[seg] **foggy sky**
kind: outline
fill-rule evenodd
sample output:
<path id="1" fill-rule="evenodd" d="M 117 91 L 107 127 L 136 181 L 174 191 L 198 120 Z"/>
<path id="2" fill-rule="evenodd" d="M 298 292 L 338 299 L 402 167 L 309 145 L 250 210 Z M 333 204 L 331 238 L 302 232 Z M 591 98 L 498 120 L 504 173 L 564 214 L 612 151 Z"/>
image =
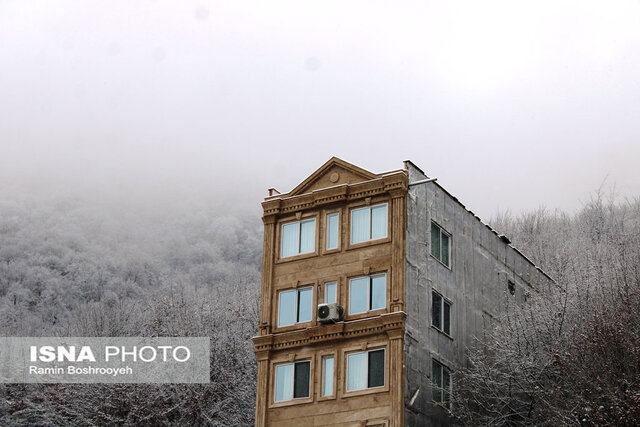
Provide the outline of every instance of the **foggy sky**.
<path id="1" fill-rule="evenodd" d="M 544 205 L 569 211 L 577 209 L 601 184 L 614 185 L 620 198 L 640 196 L 640 4 L 636 1 L 603 2 L 423 1 L 227 1 L 221 2 L 159 1 L 4 1 L 0 2 L 0 183 L 5 189 L 53 191 L 59 189 L 173 197 L 188 194 L 209 198 L 220 197 L 239 205 L 257 207 L 269 186 L 287 192 L 334 155 L 377 173 L 398 168 L 409 158 L 484 219 L 506 208 L 517 213 Z"/>

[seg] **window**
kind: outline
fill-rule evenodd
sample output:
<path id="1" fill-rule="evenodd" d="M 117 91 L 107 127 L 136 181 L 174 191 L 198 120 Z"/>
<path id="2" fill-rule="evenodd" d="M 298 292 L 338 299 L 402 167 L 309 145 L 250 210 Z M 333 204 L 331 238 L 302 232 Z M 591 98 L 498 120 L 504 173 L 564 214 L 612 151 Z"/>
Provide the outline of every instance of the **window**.
<path id="1" fill-rule="evenodd" d="M 328 304 L 337 302 L 337 282 L 333 281 L 335 282 L 327 282 L 325 285 L 325 289 L 324 302 Z"/>
<path id="2" fill-rule="evenodd" d="M 334 394 L 334 356 L 324 356 L 322 359 L 322 396 L 330 396 Z"/>
<path id="3" fill-rule="evenodd" d="M 314 218 L 309 220 L 299 221 L 283 224 L 282 229 L 282 233 L 281 258 L 307 253 L 315 252 L 315 240 L 316 220 Z"/>
<path id="4" fill-rule="evenodd" d="M 450 267 L 450 234 L 445 231 L 435 223 L 431 221 L 431 255 L 447 267 Z"/>
<path id="5" fill-rule="evenodd" d="M 351 243 L 353 244 L 387 237 L 387 203 L 374 206 L 355 209 L 351 210 Z"/>
<path id="6" fill-rule="evenodd" d="M 277 365 L 276 368 L 275 391 L 275 402 L 290 400 L 298 398 L 305 398 L 310 396 L 310 361 L 302 361 L 293 363 Z"/>
<path id="7" fill-rule="evenodd" d="M 279 302 L 278 325 L 280 327 L 292 325 L 297 323 L 308 322 L 312 321 L 313 287 L 297 289 L 279 292 Z"/>
<path id="8" fill-rule="evenodd" d="M 384 349 L 375 350 L 349 354 L 347 356 L 347 391 L 359 390 L 368 388 L 384 386 L 385 360 Z"/>
<path id="9" fill-rule="evenodd" d="M 432 290 L 432 325 L 441 331 L 450 336 L 450 322 L 451 304 L 447 301 L 439 294 Z"/>
<path id="10" fill-rule="evenodd" d="M 451 387 L 451 375 L 449 369 L 434 359 L 432 359 L 432 388 L 433 400 L 436 402 L 443 403 L 448 406 L 450 401 Z"/>
<path id="11" fill-rule="evenodd" d="M 326 228 L 327 226 L 326 235 L 326 249 L 329 250 L 338 248 L 338 237 L 339 213 L 333 213 L 328 215 L 327 214 Z"/>
<path id="12" fill-rule="evenodd" d="M 382 309 L 386 308 L 386 274 L 378 274 L 380 275 L 367 276 L 356 278 L 350 280 L 349 299 L 349 314 L 355 314 L 362 313 L 373 310 Z"/>

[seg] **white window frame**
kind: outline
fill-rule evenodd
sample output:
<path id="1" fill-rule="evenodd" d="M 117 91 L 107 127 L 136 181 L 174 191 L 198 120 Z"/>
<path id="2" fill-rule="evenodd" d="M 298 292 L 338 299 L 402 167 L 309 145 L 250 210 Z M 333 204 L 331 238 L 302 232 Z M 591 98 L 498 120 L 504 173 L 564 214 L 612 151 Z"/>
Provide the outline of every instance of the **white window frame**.
<path id="1" fill-rule="evenodd" d="M 303 399 L 308 399 L 311 397 L 312 371 L 312 363 L 310 359 L 305 360 L 301 360 L 290 363 L 279 363 L 274 366 L 274 379 L 273 384 L 274 398 L 274 402 L 277 403 Z M 292 366 L 293 371 L 292 380 L 292 397 L 288 399 L 277 400 L 277 389 L 278 385 L 277 376 L 277 371 L 278 367 L 282 367 L 285 366 Z M 309 363 L 309 381 L 308 385 L 307 396 L 293 397 L 295 394 L 295 364 Z"/>
<path id="2" fill-rule="evenodd" d="M 439 327 L 433 323 L 433 312 L 431 317 L 431 325 L 436 329 L 446 335 L 451 336 L 451 317 L 452 303 L 440 293 L 433 289 L 432 290 L 432 303 L 431 308 L 432 312 L 433 310 L 434 295 L 437 295 L 440 299 L 441 303 L 440 304 L 440 327 Z M 445 313 L 444 306 L 449 305 L 449 332 L 445 331 L 444 325 Z"/>
<path id="3" fill-rule="evenodd" d="M 436 259 L 438 261 L 444 266 L 451 269 L 452 259 L 452 253 L 451 249 L 452 243 L 452 235 L 436 222 L 431 219 L 429 230 L 429 242 L 430 248 L 429 252 L 432 258 Z M 441 257 L 436 257 L 433 253 L 431 231 L 433 226 L 437 227 L 440 232 L 439 240 L 440 244 L 439 252 Z M 442 253 L 442 236 L 443 234 L 447 236 L 448 240 L 447 251 L 447 257 L 448 263 L 446 263 L 441 259 L 443 258 Z"/>
<path id="4" fill-rule="evenodd" d="M 365 390 L 375 389 L 385 387 L 387 380 L 387 367 L 386 352 L 386 348 L 375 348 L 370 350 L 362 351 L 358 351 L 350 352 L 345 354 L 345 369 L 346 373 L 345 378 L 345 388 L 346 392 L 355 392 Z M 368 385 L 369 379 L 368 375 L 369 369 L 369 353 L 378 351 L 383 351 L 383 384 L 379 386 L 375 386 L 371 387 L 367 386 L 363 388 L 351 389 L 348 388 L 349 378 L 349 356 L 353 355 L 362 354 L 366 354 L 365 359 L 366 362 L 364 371 L 366 376 L 366 382 Z"/>
<path id="5" fill-rule="evenodd" d="M 314 312 L 313 307 L 313 286 L 307 286 L 298 288 L 284 290 L 278 292 L 278 327 L 286 327 L 295 325 L 303 323 L 308 323 L 313 321 Z M 281 295 L 290 292 L 295 292 L 295 297 L 294 308 L 295 312 L 294 319 L 295 317 L 295 322 L 291 324 L 283 325 L 280 324 L 281 297 Z M 300 312 L 299 308 L 300 292 L 304 290 L 311 290 L 311 319 L 300 322 L 299 318 L 299 314 Z"/>
<path id="6" fill-rule="evenodd" d="M 327 397 L 334 396 L 336 393 L 336 358 L 334 354 L 329 354 L 321 356 L 321 397 Z M 325 359 L 332 359 L 333 363 L 331 375 L 327 375 L 325 368 Z M 325 385 L 329 377 L 331 377 L 331 393 L 325 393 Z"/>
<path id="7" fill-rule="evenodd" d="M 338 282 L 336 281 L 328 281 L 330 282 L 325 282 L 324 287 L 324 300 L 323 298 L 324 303 L 327 303 L 328 299 L 328 290 L 329 286 L 327 285 L 335 285 L 336 294 L 335 297 L 335 301 L 337 304 L 338 300 Z"/>
<path id="8" fill-rule="evenodd" d="M 340 212 L 331 212 L 326 214 L 325 218 L 326 222 L 325 233 L 325 250 L 329 251 L 332 250 L 336 250 L 340 248 Z M 329 238 L 330 232 L 329 225 L 330 223 L 329 218 L 334 216 L 338 217 L 337 218 L 336 229 L 336 245 L 333 247 L 329 247 Z"/>
<path id="9" fill-rule="evenodd" d="M 366 313 L 368 312 L 386 309 L 387 305 L 388 281 L 387 272 L 355 277 L 349 279 L 349 293 L 348 314 L 351 315 Z M 367 293 L 366 297 L 368 302 L 367 310 L 358 312 L 351 312 L 351 299 L 353 298 L 351 282 L 355 280 L 365 278 L 369 279 L 368 280 L 367 287 Z M 383 276 L 385 277 L 385 303 L 383 307 L 377 308 L 371 308 L 371 293 L 373 282 L 372 278 Z"/>
<path id="10" fill-rule="evenodd" d="M 359 244 L 371 241 L 377 240 L 384 239 L 388 238 L 389 216 L 389 204 L 386 202 L 368 206 L 352 208 L 350 211 L 350 244 Z M 369 231 L 369 235 L 368 239 L 356 242 L 353 241 L 353 217 L 353 213 L 361 210 L 368 210 Z M 377 237 L 374 239 L 371 237 L 372 233 L 372 217 L 371 213 L 372 209 L 376 208 L 381 206 L 385 206 L 386 210 L 386 218 L 385 225 L 384 236 Z"/>
<path id="11" fill-rule="evenodd" d="M 317 230 L 317 226 L 316 217 L 304 219 L 297 221 L 292 221 L 286 222 L 281 224 L 280 233 L 280 238 L 281 242 L 280 249 L 280 258 L 287 258 L 299 255 L 306 254 L 310 254 L 316 252 Z M 284 226 L 294 225 L 292 224 L 296 224 L 298 228 L 298 233 L 297 252 L 287 255 L 283 255 L 284 251 Z M 307 252 L 301 252 L 302 241 L 302 237 L 301 228 L 303 223 L 307 223 L 310 222 L 314 222 L 314 240 L 312 250 Z"/>

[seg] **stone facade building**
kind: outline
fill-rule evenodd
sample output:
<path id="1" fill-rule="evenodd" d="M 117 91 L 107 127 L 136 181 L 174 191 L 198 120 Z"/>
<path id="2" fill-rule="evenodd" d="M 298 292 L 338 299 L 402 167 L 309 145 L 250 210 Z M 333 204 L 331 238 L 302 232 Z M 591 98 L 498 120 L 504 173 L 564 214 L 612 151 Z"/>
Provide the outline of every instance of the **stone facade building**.
<path id="1" fill-rule="evenodd" d="M 509 297 L 523 302 L 528 294 L 551 286 L 551 279 L 468 209 L 408 160 L 401 169 L 377 175 L 334 157 L 287 194 L 272 194 L 263 201 L 264 243 L 259 335 L 253 339 L 258 363 L 256 426 L 419 426 L 448 424 L 448 400 L 453 387 L 451 373 L 466 364 L 465 348 L 489 326 Z"/>

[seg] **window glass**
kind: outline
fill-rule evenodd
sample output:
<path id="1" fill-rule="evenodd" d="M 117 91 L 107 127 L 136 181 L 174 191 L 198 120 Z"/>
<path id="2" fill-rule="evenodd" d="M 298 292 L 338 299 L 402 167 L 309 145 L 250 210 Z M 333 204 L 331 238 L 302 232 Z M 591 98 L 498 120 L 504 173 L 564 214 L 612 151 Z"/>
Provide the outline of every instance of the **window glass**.
<path id="1" fill-rule="evenodd" d="M 371 208 L 371 239 L 376 239 L 383 238 L 387 236 L 387 204 Z"/>
<path id="2" fill-rule="evenodd" d="M 374 387 L 379 387 L 384 385 L 385 367 L 385 362 L 384 349 L 354 353 L 347 355 L 347 391 L 359 390 Z"/>
<path id="3" fill-rule="evenodd" d="M 295 363 L 294 386 L 293 395 L 294 398 L 309 397 L 310 368 L 310 362 L 303 362 Z"/>
<path id="4" fill-rule="evenodd" d="M 372 310 L 386 308 L 386 275 L 379 275 L 371 278 L 371 305 L 370 309 Z"/>
<path id="5" fill-rule="evenodd" d="M 310 221 L 305 221 L 300 224 L 301 229 L 300 234 L 300 248 L 299 253 L 305 253 L 314 252 L 315 248 L 315 219 Z"/>
<path id="6" fill-rule="evenodd" d="M 310 361 L 276 365 L 275 394 L 275 402 L 290 400 L 294 398 L 300 398 L 309 397 L 310 371 Z"/>
<path id="7" fill-rule="evenodd" d="M 432 325 L 450 336 L 450 330 L 451 304 L 448 302 L 440 295 L 434 291 L 432 293 Z"/>
<path id="8" fill-rule="evenodd" d="M 387 237 L 387 204 L 377 205 L 377 206 L 355 209 L 351 211 L 351 244 Z"/>
<path id="9" fill-rule="evenodd" d="M 445 301 L 444 300 L 443 309 L 443 330 L 446 334 L 450 335 L 450 310 L 451 306 Z"/>
<path id="10" fill-rule="evenodd" d="M 440 295 L 432 291 L 432 325 L 439 329 L 442 329 L 441 318 L 441 311 L 442 299 Z"/>
<path id="11" fill-rule="evenodd" d="M 281 258 L 295 255 L 303 253 L 315 252 L 315 234 L 316 222 L 314 218 L 310 220 L 300 221 L 283 224 L 282 231 Z"/>
<path id="12" fill-rule="evenodd" d="M 360 278 L 350 280 L 349 301 L 349 313 L 352 314 L 367 312 L 369 303 L 368 298 L 368 285 L 369 277 L 362 277 Z"/>
<path id="13" fill-rule="evenodd" d="M 437 402 L 442 402 L 442 389 L 441 391 L 442 383 L 442 365 L 434 360 L 432 360 L 432 380 L 433 400 Z"/>
<path id="14" fill-rule="evenodd" d="M 443 401 L 445 402 L 449 402 L 450 400 L 450 390 L 451 386 L 450 373 L 448 370 L 443 368 Z"/>
<path id="15" fill-rule="evenodd" d="M 448 266 L 449 266 L 449 236 L 444 233 L 441 233 L 441 259 L 442 263 Z"/>
<path id="16" fill-rule="evenodd" d="M 351 211 L 351 243 L 358 243 L 363 242 L 369 239 L 370 226 L 369 219 L 369 208 L 363 208 L 359 209 L 355 209 Z"/>
<path id="17" fill-rule="evenodd" d="M 384 350 L 380 349 L 382 350 L 370 351 L 368 354 L 368 387 L 378 387 L 384 385 Z"/>
<path id="18" fill-rule="evenodd" d="M 450 266 L 450 235 L 440 227 L 433 222 L 431 222 L 431 255 L 448 267 Z"/>
<path id="19" fill-rule="evenodd" d="M 323 374 L 322 391 L 322 396 L 329 396 L 334 394 L 334 384 L 333 386 L 334 378 L 334 356 L 326 356 L 322 358 L 323 364 L 322 370 Z"/>
<path id="20" fill-rule="evenodd" d="M 337 302 L 337 282 L 329 282 L 325 284 L 325 303 L 333 303 Z"/>
<path id="21" fill-rule="evenodd" d="M 298 317 L 297 322 L 306 322 L 311 321 L 312 317 L 313 288 L 299 289 L 298 302 Z"/>
<path id="22" fill-rule="evenodd" d="M 293 364 L 277 365 L 276 368 L 276 382 L 275 387 L 276 391 L 275 396 L 275 401 L 289 400 L 293 398 L 293 375 L 294 373 Z"/>
<path id="23" fill-rule="evenodd" d="M 350 280 L 349 299 L 349 314 L 354 314 L 363 313 L 372 310 L 384 309 L 386 306 L 386 274 L 361 277 Z"/>
<path id="24" fill-rule="evenodd" d="M 308 322 L 312 320 L 313 306 L 313 287 L 300 289 L 285 291 L 279 293 L 278 322 L 278 327 L 288 326 L 297 323 Z"/>
<path id="25" fill-rule="evenodd" d="M 432 359 L 432 390 L 433 400 L 436 402 L 443 402 L 448 405 L 450 400 L 451 380 L 451 375 L 450 371 L 436 360 Z"/>
<path id="26" fill-rule="evenodd" d="M 284 224 L 282 228 L 282 244 L 281 257 L 285 257 L 294 255 L 298 253 L 299 231 L 299 223 L 291 223 L 287 224 Z"/>
<path id="27" fill-rule="evenodd" d="M 431 223 L 431 253 L 435 258 L 440 259 L 440 230 L 438 226 L 437 226 L 433 223 Z"/>
<path id="28" fill-rule="evenodd" d="M 350 354 L 347 357 L 347 391 L 363 389 L 367 387 L 367 353 L 365 352 Z"/>
<path id="29" fill-rule="evenodd" d="M 296 321 L 296 290 L 290 290 L 292 291 L 279 292 L 279 307 L 278 326 L 282 327 L 283 326 L 293 325 Z"/>
<path id="30" fill-rule="evenodd" d="M 334 213 L 327 216 L 327 234 L 326 238 L 327 244 L 327 249 L 333 249 L 338 248 L 338 214 Z"/>

